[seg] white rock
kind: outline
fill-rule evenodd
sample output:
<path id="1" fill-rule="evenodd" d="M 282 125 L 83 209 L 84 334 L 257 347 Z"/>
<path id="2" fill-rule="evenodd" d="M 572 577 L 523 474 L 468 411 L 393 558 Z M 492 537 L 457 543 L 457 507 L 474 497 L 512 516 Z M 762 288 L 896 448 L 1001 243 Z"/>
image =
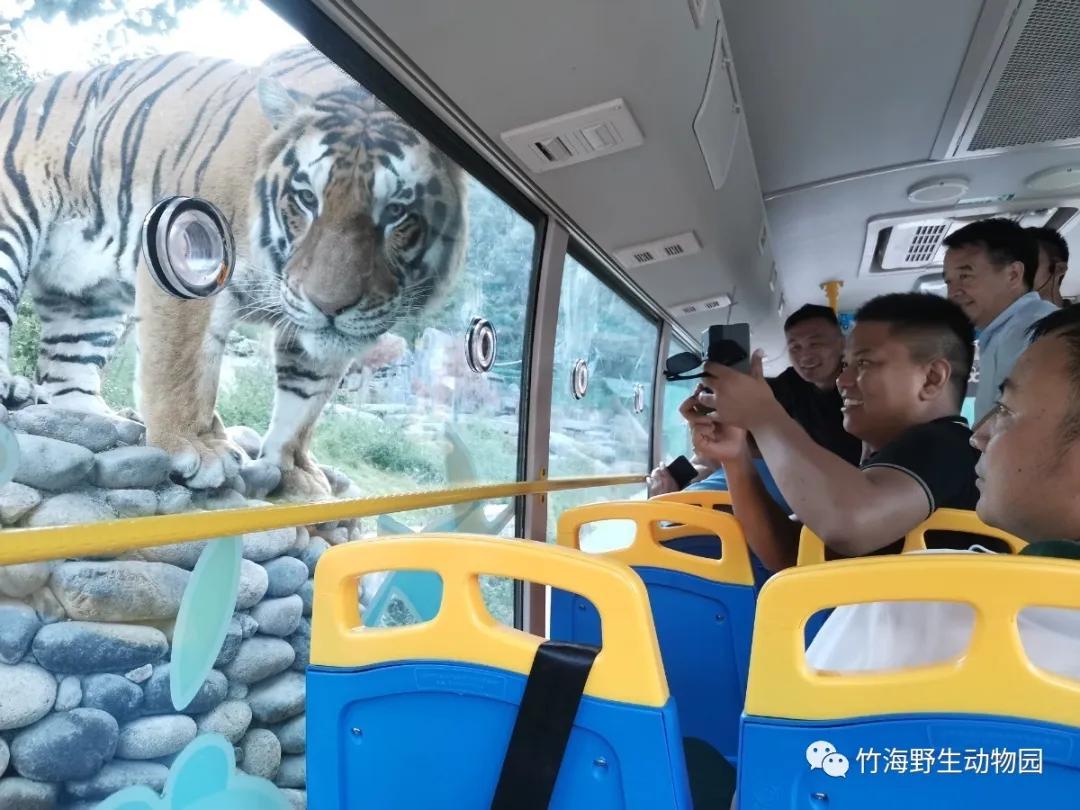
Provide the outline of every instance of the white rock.
<path id="1" fill-rule="evenodd" d="M 0 566 L 0 594 L 16 598 L 24 598 L 45 586 L 56 563 L 52 562 L 35 562 L 4 566 Z"/>
<path id="2" fill-rule="evenodd" d="M 304 788 L 306 784 L 305 756 L 286 756 L 281 761 L 279 769 L 274 781 L 279 787 L 290 788 Z"/>
<path id="3" fill-rule="evenodd" d="M 284 753 L 289 754 L 304 754 L 306 749 L 306 715 L 302 714 L 276 726 L 272 729 L 278 737 Z"/>
<path id="4" fill-rule="evenodd" d="M 240 745 L 243 755 L 241 767 L 244 771 L 253 776 L 269 779 L 273 779 L 277 772 L 282 758 L 280 743 L 272 732 L 266 729 L 252 729 L 243 739 Z"/>
<path id="5" fill-rule="evenodd" d="M 252 608 L 251 615 L 259 623 L 259 632 L 267 635 L 281 637 L 287 636 L 296 631 L 302 617 L 303 603 L 300 597 L 296 595 L 286 597 L 265 600 Z"/>
<path id="6" fill-rule="evenodd" d="M 127 559 L 166 563 L 189 571 L 194 568 L 203 550 L 209 541 L 204 540 L 178 543 L 135 549 L 122 555 L 119 559 Z"/>
<path id="7" fill-rule="evenodd" d="M 67 783 L 66 788 L 67 792 L 76 798 L 85 799 L 102 800 L 126 788 L 137 785 L 145 785 L 156 793 L 161 793 L 168 778 L 169 769 L 161 763 L 115 760 L 104 765 L 97 775 L 88 780 Z M 99 801 L 93 801 L 87 807 L 96 807 Z"/>
<path id="8" fill-rule="evenodd" d="M 269 586 L 267 571 L 256 563 L 246 559 L 242 560 L 236 608 L 241 611 L 251 608 L 263 599 Z"/>
<path id="9" fill-rule="evenodd" d="M 209 712 L 200 716 L 197 721 L 198 732 L 202 734 L 209 733 L 215 733 L 223 735 L 235 746 L 247 733 L 252 721 L 252 713 L 248 704 L 241 700 L 230 700 L 221 704 Z"/>
<path id="10" fill-rule="evenodd" d="M 53 592 L 47 587 L 42 587 L 29 596 L 29 602 L 42 622 L 47 624 L 66 619 L 66 613 Z"/>
<path id="11" fill-rule="evenodd" d="M 20 459 L 14 478 L 16 482 L 41 490 L 60 492 L 68 491 L 87 478 L 94 465 L 94 456 L 91 451 L 79 445 L 50 438 L 17 432 L 16 437 L 20 451 Z"/>
<path id="12" fill-rule="evenodd" d="M 257 636 L 242 643 L 236 658 L 223 669 L 230 682 L 251 684 L 260 682 L 289 668 L 295 657 L 295 652 L 290 643 L 282 639 Z"/>
<path id="13" fill-rule="evenodd" d="M 38 527 L 87 524 L 112 520 L 117 517 L 115 512 L 105 503 L 82 493 L 73 492 L 56 495 L 44 500 L 30 515 L 26 522 L 29 527 Z"/>
<path id="14" fill-rule="evenodd" d="M 289 671 L 259 684 L 249 692 L 248 701 L 256 721 L 266 724 L 278 723 L 303 713 L 305 704 L 305 674 Z"/>
<path id="15" fill-rule="evenodd" d="M 267 596 L 274 598 L 289 596 L 297 593 L 309 576 L 307 568 L 300 560 L 287 556 L 271 560 L 264 565 L 268 575 L 269 580 Z"/>
<path id="16" fill-rule="evenodd" d="M 146 664 L 126 673 L 125 678 L 136 684 L 141 684 L 149 680 L 153 673 L 153 664 Z"/>
<path id="17" fill-rule="evenodd" d="M 166 620 L 176 617 L 190 574 L 181 568 L 163 563 L 138 561 L 96 562 L 68 562 L 60 565 L 53 571 L 50 586 L 69 616 L 74 619 L 112 622 Z"/>
<path id="18" fill-rule="evenodd" d="M 168 478 L 171 460 L 169 454 L 160 448 L 147 446 L 126 446 L 98 453 L 93 472 L 94 483 L 105 488 L 130 488 L 134 489 L 153 488 L 166 482 Z"/>
<path id="19" fill-rule="evenodd" d="M 55 810 L 59 789 L 57 785 L 43 782 L 39 782 L 16 776 L 10 776 L 0 780 L 0 808 L 11 808 L 11 810 Z"/>
<path id="20" fill-rule="evenodd" d="M 42 496 L 37 490 L 22 484 L 11 482 L 0 488 L 0 523 L 7 525 L 13 525 L 42 502 Z"/>
<path id="21" fill-rule="evenodd" d="M 76 676 L 67 676 L 60 682 L 54 707 L 55 711 L 68 711 L 78 707 L 82 700 L 82 689 L 80 679 Z"/>
<path id="22" fill-rule="evenodd" d="M 19 600 L 0 599 L 0 663 L 12 665 L 20 662 L 27 653 L 34 637 L 43 623 L 32 607 Z"/>
<path id="23" fill-rule="evenodd" d="M 149 489 L 118 489 L 109 491 L 106 495 L 106 502 L 117 514 L 121 518 L 149 516 L 156 514 L 158 507 L 158 499 L 156 493 Z"/>
<path id="24" fill-rule="evenodd" d="M 58 689 L 57 683 L 53 676 L 41 667 L 33 664 L 22 663 L 14 666 L 0 665 L 0 731 L 20 728 L 33 724 L 45 716 L 54 706 Z"/>
<path id="25" fill-rule="evenodd" d="M 277 529 L 254 533 L 248 533 L 243 536 L 243 558 L 256 562 L 263 562 L 280 556 L 293 547 L 296 542 L 297 533 L 295 528 L 290 527 L 281 529 Z"/>
<path id="26" fill-rule="evenodd" d="M 182 486 L 174 484 L 168 484 L 156 490 L 158 501 L 158 513 L 163 515 L 168 514 L 176 514 L 186 512 L 191 508 L 193 497 L 191 491 Z"/>
<path id="27" fill-rule="evenodd" d="M 47 405 L 33 405 L 12 413 L 11 420 L 15 429 L 26 433 L 71 443 L 81 446 L 93 452 L 98 452 L 115 446 L 120 440 L 114 421 L 105 416 L 54 407 Z"/>
<path id="28" fill-rule="evenodd" d="M 171 755 L 180 751 L 195 738 L 197 731 L 196 721 L 186 715 L 163 715 L 143 718 L 134 721 L 121 728 L 116 754 L 122 759 L 137 760 L 154 759 Z"/>

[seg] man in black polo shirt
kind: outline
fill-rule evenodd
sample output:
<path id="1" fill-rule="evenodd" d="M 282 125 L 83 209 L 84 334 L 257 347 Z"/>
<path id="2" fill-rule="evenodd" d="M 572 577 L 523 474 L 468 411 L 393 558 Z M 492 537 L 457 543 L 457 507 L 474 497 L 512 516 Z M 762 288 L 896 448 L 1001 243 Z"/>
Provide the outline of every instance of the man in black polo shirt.
<path id="1" fill-rule="evenodd" d="M 1030 542 L 1019 554 L 1080 560 L 1080 500 L 1075 496 L 1080 483 L 1080 307 L 1067 307 L 1047 315 L 1031 327 L 1032 340 L 1012 368 L 987 416 L 978 425 L 971 441 L 982 453 L 976 468 L 980 493 L 976 511 L 985 522 Z M 840 606 L 822 628 L 807 652 L 807 663 L 814 669 L 831 671 L 892 670 L 942 663 L 967 649 L 974 616 L 967 605 L 957 602 L 891 601 Z M 1031 607 L 1024 609 L 1015 619 L 1025 655 L 1035 667 L 1070 678 L 1080 677 L 1080 623 L 1077 611 Z"/>
<path id="2" fill-rule="evenodd" d="M 766 380 L 776 399 L 784 409 L 807 433 L 816 443 L 856 465 L 861 458 L 862 442 L 844 430 L 841 397 L 835 385 L 843 352 L 844 339 L 836 316 L 830 307 L 807 304 L 796 311 L 785 321 L 784 330 L 790 366 L 778 376 Z M 699 456 L 695 460 L 703 488 L 718 489 L 726 488 L 723 471 Z M 649 478 L 649 496 L 675 491 L 677 486 L 664 465 L 654 469 Z"/>
<path id="3" fill-rule="evenodd" d="M 858 467 L 820 447 L 779 405 L 761 374 L 760 356 L 754 356 L 754 374 L 746 375 L 716 364 L 707 364 L 705 383 L 716 393 L 699 395 L 702 404 L 715 410 L 707 416 L 690 415 L 697 454 L 725 468 L 735 510 L 752 549 L 772 571 L 795 564 L 801 524 L 788 519 L 767 494 L 753 464 L 746 431 L 751 432 L 779 488 L 798 519 L 816 533 L 837 556 L 852 556 L 899 551 L 901 538 L 939 508 L 973 509 L 978 499 L 974 469 L 978 454 L 970 444 L 971 432 L 960 412 L 973 359 L 974 330 L 961 309 L 951 302 L 933 295 L 912 293 L 881 296 L 859 309 L 837 385 L 843 399 L 844 429 L 864 442 L 869 453 Z"/>
<path id="4" fill-rule="evenodd" d="M 766 379 L 776 399 L 784 409 L 807 433 L 816 443 L 855 465 L 860 461 L 863 443 L 844 429 L 841 397 L 836 385 L 844 349 L 844 339 L 835 313 L 827 306 L 806 304 L 788 317 L 784 327 L 787 349 L 791 366 L 778 376 Z"/>

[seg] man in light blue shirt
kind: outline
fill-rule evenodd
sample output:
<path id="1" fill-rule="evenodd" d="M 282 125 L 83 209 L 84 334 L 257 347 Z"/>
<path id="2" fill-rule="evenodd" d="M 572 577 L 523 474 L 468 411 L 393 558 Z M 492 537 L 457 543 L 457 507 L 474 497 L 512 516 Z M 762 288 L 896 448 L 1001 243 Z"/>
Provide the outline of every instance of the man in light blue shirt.
<path id="1" fill-rule="evenodd" d="M 1030 326 L 1058 308 L 1040 297 L 1033 287 L 1039 260 L 1038 244 L 1034 237 L 1017 223 L 1002 217 L 973 222 L 949 235 L 943 242 L 947 249 L 944 261 L 944 272 L 949 298 L 961 307 L 977 330 L 979 380 L 973 415 L 977 422 L 987 415 L 997 398 L 1000 386 L 1030 341 L 1027 333 Z"/>

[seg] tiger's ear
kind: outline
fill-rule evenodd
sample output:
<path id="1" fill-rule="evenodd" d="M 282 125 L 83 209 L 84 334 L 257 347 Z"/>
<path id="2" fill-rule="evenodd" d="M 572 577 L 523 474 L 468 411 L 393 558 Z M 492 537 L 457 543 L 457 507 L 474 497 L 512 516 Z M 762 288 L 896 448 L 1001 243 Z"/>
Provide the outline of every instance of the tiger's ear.
<path id="1" fill-rule="evenodd" d="M 311 100 L 308 96 L 290 90 L 285 87 L 276 79 L 264 77 L 258 81 L 258 97 L 263 111 L 273 128 L 277 129 L 294 117 L 298 109 L 309 104 Z"/>

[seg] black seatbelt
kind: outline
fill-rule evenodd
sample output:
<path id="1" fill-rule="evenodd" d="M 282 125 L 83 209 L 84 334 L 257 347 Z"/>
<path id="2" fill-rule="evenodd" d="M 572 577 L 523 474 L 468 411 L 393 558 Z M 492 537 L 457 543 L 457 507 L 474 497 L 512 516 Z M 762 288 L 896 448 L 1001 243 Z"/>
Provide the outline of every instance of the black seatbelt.
<path id="1" fill-rule="evenodd" d="M 600 649 L 595 647 L 555 641 L 544 641 L 537 649 L 525 687 L 514 727 L 507 749 L 491 810 L 547 810 L 555 785 L 580 701 L 594 660 Z"/>

